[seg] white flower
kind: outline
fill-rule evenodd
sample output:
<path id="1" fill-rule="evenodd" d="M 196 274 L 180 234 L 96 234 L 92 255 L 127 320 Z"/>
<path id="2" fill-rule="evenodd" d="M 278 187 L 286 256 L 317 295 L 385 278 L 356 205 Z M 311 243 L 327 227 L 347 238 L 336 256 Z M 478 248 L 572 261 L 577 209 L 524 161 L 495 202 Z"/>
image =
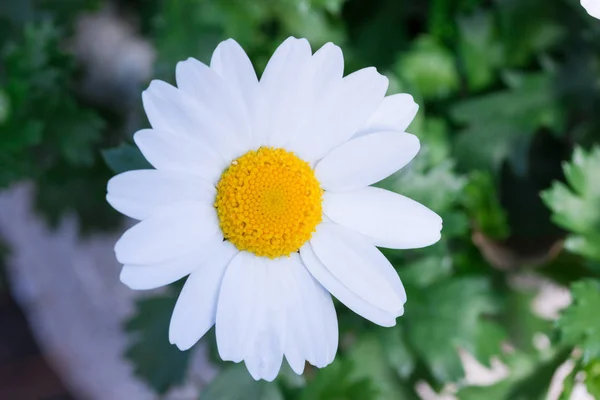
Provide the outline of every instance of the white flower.
<path id="1" fill-rule="evenodd" d="M 176 65 L 177 88 L 154 80 L 143 94 L 144 107 L 153 129 L 136 132 L 135 142 L 156 170 L 129 171 L 109 181 L 107 200 L 119 212 L 141 221 L 125 233 L 115 246 L 116 258 L 124 265 L 120 279 L 133 289 L 153 289 L 189 276 L 172 313 L 169 340 L 183 350 L 192 347 L 215 323 L 218 350 L 223 361 L 244 362 L 255 379 L 274 380 L 284 355 L 295 372 L 301 375 L 306 361 L 320 368 L 332 362 L 338 346 L 338 325 L 331 294 L 352 310 L 380 326 L 394 326 L 396 318 L 403 314 L 406 293 L 396 271 L 375 246 L 402 249 L 424 247 L 439 241 L 442 221 L 438 215 L 409 198 L 371 186 L 409 163 L 419 150 L 419 139 L 405 131 L 419 109 L 409 94 L 385 96 L 389 80 L 370 67 L 343 77 L 343 56 L 339 47 L 329 43 L 313 54 L 306 39 L 289 38 L 276 50 L 259 81 L 245 52 L 234 40 L 224 41 L 216 48 L 209 67 L 192 58 Z"/>
<path id="2" fill-rule="evenodd" d="M 590 15 L 595 18 L 600 19 L 600 0 L 581 0 L 581 4 L 585 9 L 588 13 Z"/>

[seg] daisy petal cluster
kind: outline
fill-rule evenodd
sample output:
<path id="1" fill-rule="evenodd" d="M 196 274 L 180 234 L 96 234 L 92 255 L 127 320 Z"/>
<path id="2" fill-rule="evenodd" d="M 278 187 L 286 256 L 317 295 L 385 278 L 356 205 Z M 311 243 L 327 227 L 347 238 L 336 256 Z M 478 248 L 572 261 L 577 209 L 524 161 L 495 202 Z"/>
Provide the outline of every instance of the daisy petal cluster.
<path id="1" fill-rule="evenodd" d="M 379 325 L 389 327 L 403 314 L 406 294 L 398 274 L 377 247 L 408 249 L 429 246 L 440 239 L 442 220 L 437 214 L 407 197 L 371 186 L 407 165 L 420 150 L 419 139 L 405 132 L 419 108 L 408 94 L 386 95 L 389 80 L 371 67 L 343 76 L 344 61 L 341 49 L 330 42 L 313 53 L 306 39 L 289 38 L 278 47 L 259 80 L 245 51 L 232 39 L 218 45 L 208 66 L 192 58 L 177 64 L 175 86 L 154 80 L 143 94 L 143 104 L 152 128 L 136 132 L 134 141 L 155 169 L 128 171 L 109 180 L 107 200 L 116 210 L 140 222 L 124 233 L 115 246 L 116 258 L 124 265 L 120 280 L 133 289 L 155 289 L 188 276 L 177 302 L 170 323 L 169 340 L 183 350 L 189 349 L 215 324 L 218 351 L 223 361 L 244 362 L 253 378 L 271 381 L 277 376 L 284 356 L 294 371 L 301 375 L 307 362 L 321 368 L 333 361 L 338 345 L 338 324 L 332 296 L 359 315 Z"/>

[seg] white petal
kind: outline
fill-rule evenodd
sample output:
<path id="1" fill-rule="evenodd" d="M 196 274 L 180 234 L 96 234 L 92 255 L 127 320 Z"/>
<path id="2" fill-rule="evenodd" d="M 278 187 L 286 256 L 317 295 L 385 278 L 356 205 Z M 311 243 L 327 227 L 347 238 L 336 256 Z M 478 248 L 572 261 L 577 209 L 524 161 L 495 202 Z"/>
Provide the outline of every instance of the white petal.
<path id="1" fill-rule="evenodd" d="M 255 93 L 258 89 L 258 80 L 254 69 L 250 60 L 240 45 L 234 39 L 229 39 L 220 43 L 215 50 L 212 56 L 210 65 L 228 84 L 233 91 L 237 93 L 247 104 L 251 104 L 254 99 Z"/>
<path id="2" fill-rule="evenodd" d="M 219 354 L 224 361 L 241 362 L 245 355 L 245 346 L 250 325 L 254 315 L 257 303 L 257 298 L 261 293 L 258 289 L 259 282 L 255 264 L 256 257 L 251 253 L 243 251 L 235 256 L 227 268 L 220 289 L 216 318 L 216 337 Z"/>
<path id="3" fill-rule="evenodd" d="M 121 272 L 120 280 L 132 289 L 137 290 L 146 290 L 153 289 L 167 285 L 180 279 L 188 275 L 200 267 L 203 261 L 211 255 L 214 248 L 219 246 L 220 242 L 215 237 L 215 240 L 196 249 L 189 253 L 161 263 L 146 265 L 141 265 L 125 264 Z"/>
<path id="4" fill-rule="evenodd" d="M 270 260 L 259 258 L 248 252 L 240 252 L 232 261 L 228 267 L 222 282 L 217 309 L 216 324 L 217 347 L 222 360 L 238 362 L 244 360 L 251 375 L 256 379 L 263 379 L 271 381 L 276 377 L 281 365 L 283 354 L 283 341 L 282 334 L 284 321 L 278 317 L 277 307 L 282 307 L 282 301 L 276 296 L 281 292 L 274 277 L 278 276 L 277 270 L 272 270 L 269 265 Z"/>
<path id="5" fill-rule="evenodd" d="M 198 175 L 207 181 L 216 184 L 227 164 L 216 152 L 202 143 L 190 137 L 177 135 L 167 132 L 150 129 L 144 129 L 135 133 L 134 140 L 147 160 L 158 170 L 184 172 Z"/>
<path id="6" fill-rule="evenodd" d="M 248 149 L 250 137 L 244 132 L 238 132 L 233 125 L 216 113 L 209 104 L 203 104 L 167 83 L 154 80 L 142 95 L 144 106 L 151 124 L 154 129 L 191 137 L 201 141 L 221 155 L 224 160 L 231 160 L 240 156 Z"/>
<path id="7" fill-rule="evenodd" d="M 221 76 L 214 70 L 197 60 L 190 57 L 188 60 L 177 63 L 176 74 L 178 87 L 181 91 L 197 101 L 200 104 L 207 107 L 214 116 L 228 126 L 228 128 L 235 136 L 237 141 L 248 144 L 250 140 L 250 123 L 247 112 L 246 106 L 242 98 L 235 93 Z"/>
<path id="8" fill-rule="evenodd" d="M 354 312 L 371 321 L 381 326 L 390 327 L 396 324 L 395 320 L 398 315 L 383 310 L 373 305 L 350 290 L 336 277 L 330 272 L 316 256 L 310 244 L 306 244 L 301 248 L 300 252 L 303 262 L 313 277 L 318 281 L 335 297 Z"/>
<path id="9" fill-rule="evenodd" d="M 591 16 L 595 18 L 600 19 L 600 2 L 597 0 L 581 0 L 581 4 L 585 9 L 588 13 Z"/>
<path id="10" fill-rule="evenodd" d="M 260 86 L 267 107 L 263 110 L 268 114 L 263 117 L 270 122 L 262 127 L 268 131 L 265 135 L 266 144 L 276 147 L 283 147 L 291 137 L 299 135 L 301 131 L 301 126 L 311 115 L 313 105 L 310 97 L 312 93 L 310 83 L 312 54 L 310 45 L 306 39 L 298 39 L 291 37 L 283 42 L 276 50 L 267 65 L 260 81 Z"/>
<path id="11" fill-rule="evenodd" d="M 223 276 L 227 266 L 238 251 L 230 242 L 224 241 L 217 245 L 209 255 L 200 260 L 200 265 L 188 278 L 180 294 L 174 309 L 169 328 L 169 340 L 181 350 L 186 350 L 192 347 L 215 323 L 218 297 Z"/>
<path id="12" fill-rule="evenodd" d="M 191 252 L 199 246 L 205 243 L 213 243 L 222 239 L 222 234 L 220 230 L 215 210 L 212 205 L 195 202 L 181 202 L 168 207 L 142 221 L 124 233 L 115 246 L 116 258 L 123 264 L 154 264 L 173 259 Z"/>
<path id="13" fill-rule="evenodd" d="M 338 344 L 338 331 L 337 318 L 331 297 L 327 291 L 310 275 L 302 263 L 298 254 L 293 254 L 288 258 L 284 258 L 282 263 L 276 267 L 282 272 L 281 284 L 284 289 L 286 304 L 286 328 L 285 355 L 291 367 L 297 374 L 301 374 L 304 368 L 305 360 L 320 368 L 330 364 L 334 359 Z"/>
<path id="14" fill-rule="evenodd" d="M 324 213 L 333 221 L 359 233 L 369 238 L 374 245 L 383 247 L 399 249 L 407 249 L 424 247 L 436 243 L 441 237 L 442 220 L 438 215 L 421 204 L 404 196 L 383 189 L 372 187 L 367 187 L 356 191 L 340 193 L 325 192 L 323 200 Z"/>
<path id="15" fill-rule="evenodd" d="M 379 105 L 384 97 L 388 86 L 388 79 L 377 72 L 375 68 L 366 68 L 348 75 L 338 84 L 332 86 L 329 93 L 325 93 L 314 109 L 313 125 L 311 129 L 307 131 L 307 138 L 310 143 L 310 153 L 305 156 L 306 161 L 311 162 L 320 159 L 336 147 L 350 139 L 364 124 Z"/>
<path id="16" fill-rule="evenodd" d="M 318 163 L 315 168 L 315 174 L 324 189 L 331 191 L 346 191 L 361 188 L 377 182 L 387 177 L 400 169 L 410 162 L 418 152 L 420 147 L 419 140 L 414 135 L 392 131 L 384 131 L 358 137 L 351 140 L 336 148 Z"/>
<path id="17" fill-rule="evenodd" d="M 263 379 L 270 382 L 275 379 L 281 367 L 283 359 L 283 353 L 285 325 L 285 318 L 284 295 L 281 284 L 281 273 L 277 264 L 266 258 L 260 257 L 256 261 L 257 272 L 262 283 L 262 293 L 259 299 L 263 301 L 258 303 L 247 339 L 244 360 L 248 370 L 255 380 Z"/>
<path id="18" fill-rule="evenodd" d="M 308 67 L 303 67 L 306 71 L 299 73 L 296 79 L 296 84 L 300 86 L 297 98 L 297 107 L 305 111 L 305 115 L 295 109 L 295 118 L 285 130 L 290 132 L 287 139 L 286 148 L 293 150 L 301 159 L 311 159 L 312 155 L 313 135 L 315 122 L 319 118 L 315 118 L 315 114 L 322 113 L 321 106 L 323 101 L 342 81 L 344 65 L 343 53 L 339 47 L 331 43 L 327 43 L 316 52 L 308 62 Z M 303 65 L 307 62 L 305 57 Z"/>
<path id="19" fill-rule="evenodd" d="M 412 96 L 408 94 L 395 94 L 390 96 L 385 97 L 381 103 L 357 135 L 367 134 L 375 131 L 392 130 L 401 132 L 405 132 L 408 127 L 418 112 L 419 106 L 415 102 Z"/>
<path id="20" fill-rule="evenodd" d="M 394 270 L 390 263 L 380 251 L 365 239 L 359 235 L 334 223 L 322 223 L 310 240 L 311 245 L 316 255 L 331 273 L 335 276 L 347 287 L 360 297 L 368 301 L 375 306 L 389 312 L 396 313 L 402 309 L 405 299 L 395 290 L 399 281 L 398 275 L 394 273 L 395 278 L 392 282 L 385 276 L 375 270 L 386 268 Z"/>
<path id="21" fill-rule="evenodd" d="M 339 46 L 338 46 L 330 42 L 324 45 L 318 50 L 314 54 L 312 58 L 312 67 L 314 70 L 314 85 L 318 88 L 323 88 L 325 89 L 333 83 L 331 82 L 341 81 L 343 76 L 344 62 L 343 53 Z"/>
<path id="22" fill-rule="evenodd" d="M 110 179 L 107 186 L 107 201 L 118 211 L 132 218 L 141 220 L 147 218 L 168 206 L 184 201 L 195 201 L 212 205 L 216 195 L 215 187 L 210 183 L 199 177 L 185 173 L 154 170 L 135 170 L 125 172 Z"/>

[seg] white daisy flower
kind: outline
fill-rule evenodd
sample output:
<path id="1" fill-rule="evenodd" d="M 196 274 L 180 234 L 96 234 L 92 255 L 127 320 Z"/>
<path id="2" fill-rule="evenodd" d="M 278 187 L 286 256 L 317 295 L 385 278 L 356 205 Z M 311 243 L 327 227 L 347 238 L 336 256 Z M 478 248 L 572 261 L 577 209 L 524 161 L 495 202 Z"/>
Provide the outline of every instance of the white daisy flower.
<path id="1" fill-rule="evenodd" d="M 588 13 L 591 16 L 595 18 L 600 19 L 600 0 L 581 0 L 581 4 Z"/>
<path id="2" fill-rule="evenodd" d="M 439 241 L 442 218 L 419 203 L 395 193 L 370 186 L 405 166 L 419 151 L 419 139 L 405 131 L 419 109 L 409 94 L 385 96 L 389 80 L 370 67 L 343 77 L 343 55 L 339 47 L 329 43 L 313 54 L 307 40 L 289 38 L 276 49 L 259 82 L 248 56 L 234 40 L 224 41 L 216 48 L 209 67 L 192 58 L 176 65 L 177 88 L 161 81 L 153 81 L 143 95 L 143 105 L 153 128 L 136 132 L 135 141 L 155 170 L 128 171 L 109 180 L 107 200 L 116 210 L 141 222 L 127 231 L 114 247 L 118 261 L 124 264 L 120 280 L 133 289 L 153 289 L 189 276 L 174 308 L 168 338 L 183 351 L 194 345 L 215 323 L 218 351 L 223 361 L 244 362 L 254 379 L 274 380 L 285 357 L 294 371 L 301 375 L 306 361 L 319 368 L 332 363 L 338 346 L 338 325 L 331 294 L 359 315 L 381 326 L 394 326 L 396 318 L 403 314 L 406 293 L 396 271 L 376 246 L 398 249 L 419 248 Z"/>

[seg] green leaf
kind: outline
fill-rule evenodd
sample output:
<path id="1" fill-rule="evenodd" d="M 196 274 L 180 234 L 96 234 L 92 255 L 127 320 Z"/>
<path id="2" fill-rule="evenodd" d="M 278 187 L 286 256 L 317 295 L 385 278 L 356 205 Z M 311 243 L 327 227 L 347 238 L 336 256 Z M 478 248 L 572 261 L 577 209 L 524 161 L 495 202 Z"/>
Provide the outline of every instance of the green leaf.
<path id="1" fill-rule="evenodd" d="M 405 379 L 409 377 L 414 371 L 416 364 L 415 356 L 409 347 L 405 337 L 404 329 L 402 325 L 399 324 L 395 327 L 383 330 L 380 335 L 381 346 L 385 354 L 384 358 L 386 359 L 389 365 L 396 373 L 400 378 Z"/>
<path id="2" fill-rule="evenodd" d="M 495 37 L 496 35 L 492 19 L 492 14 L 480 12 L 469 16 L 464 16 L 459 19 L 458 23 L 460 35 L 459 46 L 459 52 L 464 66 L 467 83 L 472 90 L 478 90 L 484 88 L 492 83 L 495 77 L 495 72 L 501 60 L 502 55 L 500 46 Z"/>
<path id="3" fill-rule="evenodd" d="M 600 308 L 600 281 L 589 279 L 574 283 L 571 287 L 573 302 L 562 314 L 558 321 L 558 325 L 561 335 L 561 341 L 565 344 L 581 347 L 583 351 L 583 362 L 587 364 L 594 359 L 600 359 L 600 319 L 598 319 L 598 311 Z"/>
<path id="4" fill-rule="evenodd" d="M 503 310 L 502 321 L 503 325 L 508 329 L 510 336 L 510 342 L 517 348 L 529 352 L 535 352 L 534 339 L 534 335 L 538 333 L 550 334 L 552 329 L 552 323 L 539 317 L 533 313 L 532 306 L 533 301 L 538 292 L 534 291 L 519 291 L 513 289 L 505 295 L 505 305 Z"/>
<path id="5" fill-rule="evenodd" d="M 484 315 L 495 314 L 498 310 L 497 303 L 491 295 L 490 283 L 485 278 L 458 278 L 451 280 L 444 281 L 430 287 L 424 292 L 418 289 L 411 291 L 407 286 L 408 296 L 411 302 L 405 314 L 407 336 L 413 348 L 428 366 L 433 376 L 440 382 L 447 382 L 456 381 L 462 377 L 464 373 L 457 350 L 460 346 L 470 351 L 479 359 L 488 359 L 491 352 L 489 346 L 475 345 L 481 337 L 481 325 Z M 494 337 L 494 343 L 498 342 L 498 337 Z"/>
<path id="6" fill-rule="evenodd" d="M 400 362 L 404 361 L 408 363 L 402 372 L 406 373 L 414 368 L 414 360 L 410 360 L 407 352 L 403 355 L 397 351 L 403 352 L 401 342 L 388 341 L 385 345 L 401 345 L 397 348 L 393 347 L 384 347 L 383 342 L 374 335 L 365 335 L 353 344 L 349 352 L 348 357 L 354 366 L 351 376 L 356 379 L 368 379 L 377 390 L 377 394 L 372 398 L 381 400 L 392 399 L 400 400 L 410 398 L 410 395 L 395 376 L 386 359 L 390 352 L 394 352 L 395 361 Z M 398 359 L 408 357 L 403 360 Z"/>
<path id="7" fill-rule="evenodd" d="M 129 144 L 124 143 L 117 147 L 103 150 L 102 153 L 104 159 L 107 165 L 116 173 L 120 173 L 132 170 L 147 169 L 154 169 L 147 160 L 146 160 L 138 148 Z"/>
<path id="8" fill-rule="evenodd" d="M 490 173 L 479 171 L 475 171 L 469 177 L 469 181 L 464 190 L 465 198 L 465 204 L 469 213 L 481 231 L 488 237 L 498 240 L 502 240 L 507 238 L 509 234 L 509 230 L 506 213 L 501 206 L 494 181 Z"/>
<path id="9" fill-rule="evenodd" d="M 125 355 L 132 363 L 136 374 L 141 378 L 154 390 L 160 394 L 164 394 L 171 388 L 184 382 L 190 358 L 191 351 L 181 351 L 175 346 L 169 343 L 168 335 L 169 323 L 176 300 L 176 295 L 163 295 L 155 297 L 147 298 L 138 301 L 136 313 L 125 325 L 125 329 L 131 336 L 131 343 Z"/>
<path id="10" fill-rule="evenodd" d="M 330 400 L 334 399 L 347 400 L 375 400 L 379 399 L 379 394 L 376 385 L 369 378 L 363 377 L 359 378 L 354 371 L 354 366 L 351 361 L 338 356 L 333 363 L 318 372 L 316 376 L 305 388 L 298 399 L 303 400 Z"/>
<path id="11" fill-rule="evenodd" d="M 414 87 L 421 96 L 426 99 L 438 99 L 447 97 L 457 91 L 459 86 L 459 77 L 456 67 L 454 57 L 445 47 L 429 36 L 424 36 L 415 40 L 410 51 L 402 55 L 395 67 L 398 76 L 412 87 Z"/>
<path id="12" fill-rule="evenodd" d="M 600 261 L 600 185 L 600 147 L 596 146 L 588 152 L 579 147 L 575 149 L 572 161 L 563 165 L 565 176 L 569 186 L 556 181 L 549 190 L 542 192 L 542 198 L 545 203 L 552 211 L 552 221 L 561 227 L 571 232 L 565 243 L 565 247 L 572 252 L 595 260 Z"/>
<path id="13" fill-rule="evenodd" d="M 588 392 L 596 399 L 600 398 L 600 360 L 596 359 L 591 362 L 584 367 L 585 375 L 585 384 Z"/>
<path id="14" fill-rule="evenodd" d="M 474 354 L 483 365 L 491 367 L 491 361 L 492 357 L 497 356 L 501 353 L 501 347 L 502 343 L 507 337 L 507 332 L 502 326 L 494 322 L 486 320 L 483 320 L 478 324 L 475 336 L 475 350 Z"/>
<path id="15" fill-rule="evenodd" d="M 255 381 L 249 373 L 243 364 L 235 364 L 226 368 L 208 385 L 199 398 L 202 400 L 283 400 L 283 397 L 276 383 L 270 383 L 263 381 Z"/>
<path id="16" fill-rule="evenodd" d="M 451 108 L 451 115 L 454 120 L 467 126 L 463 133 L 457 136 L 455 143 L 456 156 L 460 167 L 467 170 L 476 169 L 488 169 L 497 173 L 503 162 L 508 159 L 518 175 L 524 175 L 526 171 L 528 150 L 534 133 L 542 127 L 560 131 L 563 125 L 562 108 L 558 105 L 552 75 L 540 73 L 521 76 L 511 88 L 476 98 L 471 98 L 460 102 Z"/>

